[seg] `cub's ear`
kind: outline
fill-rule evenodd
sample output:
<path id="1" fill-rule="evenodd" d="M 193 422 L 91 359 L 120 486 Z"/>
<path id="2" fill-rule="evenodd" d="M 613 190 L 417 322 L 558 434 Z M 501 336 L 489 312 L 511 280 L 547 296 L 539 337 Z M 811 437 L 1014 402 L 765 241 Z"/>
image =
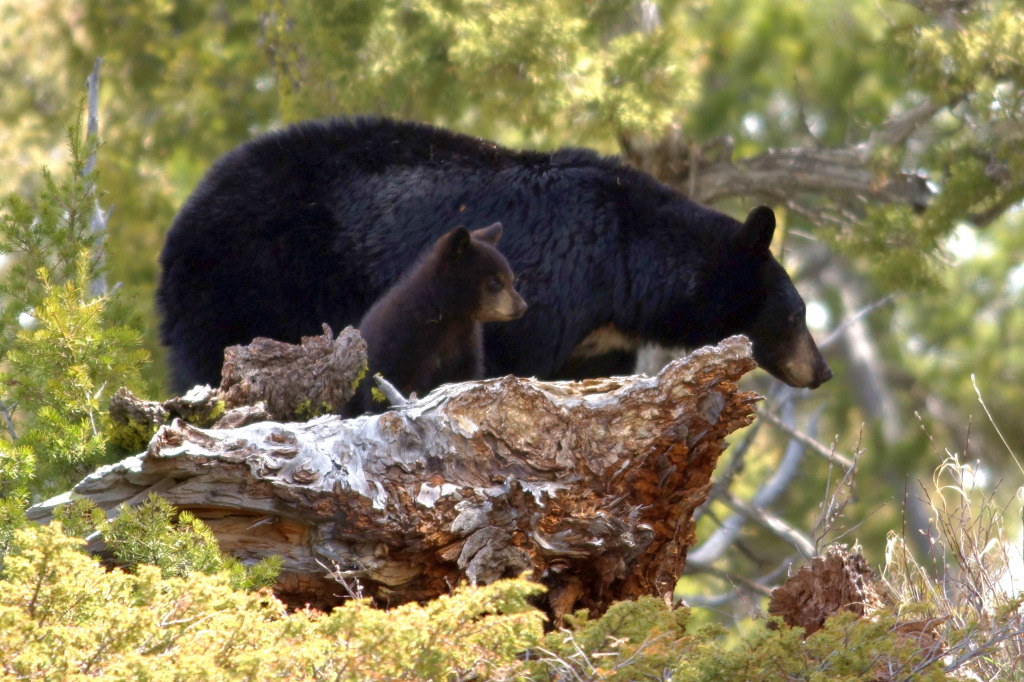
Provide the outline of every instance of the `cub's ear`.
<path id="1" fill-rule="evenodd" d="M 764 206 L 759 206 L 750 211 L 746 220 L 736 237 L 736 243 L 738 248 L 751 255 L 762 255 L 769 251 L 776 224 L 775 216 L 771 208 Z"/>
<path id="2" fill-rule="evenodd" d="M 453 229 L 440 238 L 437 244 L 438 251 L 456 256 L 460 256 L 465 252 L 471 241 L 471 234 L 465 227 L 460 226 Z"/>
<path id="3" fill-rule="evenodd" d="M 472 231 L 472 237 L 479 240 L 485 241 L 493 245 L 496 245 L 502 234 L 502 224 L 499 222 L 495 222 L 490 226 Z"/>

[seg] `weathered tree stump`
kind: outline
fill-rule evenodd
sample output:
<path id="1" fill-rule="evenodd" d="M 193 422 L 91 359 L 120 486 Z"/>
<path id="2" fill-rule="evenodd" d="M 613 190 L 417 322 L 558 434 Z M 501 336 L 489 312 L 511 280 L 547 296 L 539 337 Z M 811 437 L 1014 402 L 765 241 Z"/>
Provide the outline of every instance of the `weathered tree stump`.
<path id="1" fill-rule="evenodd" d="M 299 346 L 265 338 L 257 338 L 249 345 L 227 347 L 219 390 L 228 409 L 264 402 L 267 410 L 275 419 L 284 421 L 305 420 L 320 415 L 340 412 L 353 395 L 367 368 L 366 345 L 356 329 L 348 326 L 334 338 L 329 325 L 323 324 L 323 335 L 302 338 Z"/>
<path id="2" fill-rule="evenodd" d="M 511 377 L 444 386 L 398 410 L 349 420 L 327 415 L 305 423 L 262 422 L 233 429 L 201 429 L 178 420 L 159 430 L 144 453 L 96 471 L 73 489 L 109 511 L 127 500 L 137 504 L 153 490 L 179 508 L 189 510 L 211 527 L 224 550 L 247 561 L 280 554 L 285 562 L 277 592 L 293 604 L 334 605 L 345 591 L 335 578 L 358 582 L 366 594 L 388 604 L 433 598 L 464 580 L 485 582 L 526 571 L 549 587 L 550 604 L 555 618 L 581 606 L 600 612 L 615 600 L 671 593 L 694 538 L 693 510 L 707 498 L 712 473 L 729 433 L 752 422 L 757 394 L 737 391 L 736 381 L 755 366 L 746 339 L 734 337 L 673 362 L 655 377 L 637 376 L 575 382 L 545 382 Z M 45 520 L 64 495 L 32 508 L 31 517 Z"/>
<path id="3" fill-rule="evenodd" d="M 810 637 L 823 628 L 829 618 L 843 611 L 852 613 L 858 618 L 874 619 L 887 604 L 885 589 L 878 582 L 874 571 L 861 554 L 852 552 L 842 545 L 833 545 L 791 575 L 783 585 L 772 590 L 768 612 L 781 618 L 786 627 L 803 627 L 805 637 Z M 946 653 L 948 644 L 943 632 L 944 617 L 927 617 L 922 619 L 901 620 L 892 626 L 891 631 L 905 651 L 914 649 L 920 661 L 928 662 L 938 660 Z M 905 660 L 884 655 L 863 675 L 864 679 L 880 682 L 897 679 L 908 679 L 909 675 Z M 770 623 L 770 627 L 778 627 L 777 623 Z"/>
<path id="4" fill-rule="evenodd" d="M 329 326 L 324 323 L 322 335 L 302 338 L 299 345 L 259 337 L 248 345 L 227 347 L 220 388 L 196 386 L 184 395 L 161 402 L 142 400 L 123 387 L 112 396 L 109 409 L 112 425 L 111 440 L 126 450 L 132 451 L 144 448 L 159 427 L 179 418 L 193 424 L 223 429 L 264 421 L 301 421 L 328 413 L 340 413 L 352 397 L 367 368 L 366 344 L 357 330 L 349 326 L 334 337 Z"/>
<path id="5" fill-rule="evenodd" d="M 831 546 L 822 556 L 811 559 L 808 565 L 799 569 L 781 586 L 773 590 L 768 608 L 769 614 L 780 616 L 789 627 L 803 627 L 807 636 L 817 632 L 829 617 L 843 610 L 852 612 L 859 617 L 871 614 L 884 604 L 876 582 L 875 573 L 862 555 L 852 553 L 841 546 Z"/>

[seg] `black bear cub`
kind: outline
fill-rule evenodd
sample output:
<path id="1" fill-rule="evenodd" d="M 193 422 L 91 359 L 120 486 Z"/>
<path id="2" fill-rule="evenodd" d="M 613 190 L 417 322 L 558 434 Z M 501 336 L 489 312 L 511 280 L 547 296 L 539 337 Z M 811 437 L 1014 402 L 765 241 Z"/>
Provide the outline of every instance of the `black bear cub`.
<path id="1" fill-rule="evenodd" d="M 371 398 L 372 376 L 378 372 L 405 395 L 415 392 L 421 397 L 440 384 L 481 378 L 483 374 L 482 323 L 514 320 L 521 317 L 527 306 L 514 288 L 513 273 L 505 258 L 495 246 L 502 233 L 501 223 L 471 232 L 464 227 L 457 227 L 441 237 L 430 251 L 369 309 L 357 326 L 367 345 L 369 372 L 353 402 L 359 411 L 382 411 L 386 405 Z"/>

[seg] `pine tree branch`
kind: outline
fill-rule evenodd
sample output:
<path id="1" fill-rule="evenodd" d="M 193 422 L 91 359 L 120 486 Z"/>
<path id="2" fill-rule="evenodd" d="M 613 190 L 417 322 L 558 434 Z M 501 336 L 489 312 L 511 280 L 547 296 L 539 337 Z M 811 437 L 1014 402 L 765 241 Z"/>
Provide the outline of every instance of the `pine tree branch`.
<path id="1" fill-rule="evenodd" d="M 729 494 L 723 498 L 724 503 L 748 520 L 757 523 L 792 545 L 805 558 L 811 558 L 817 554 L 815 544 L 809 537 L 764 508 L 751 504 L 733 495 Z"/>
<path id="2" fill-rule="evenodd" d="M 797 474 L 805 451 L 805 444 L 793 438 L 787 447 L 779 466 L 773 475 L 755 495 L 751 503 L 744 503 L 727 490 L 722 490 L 720 498 L 737 513 L 732 515 L 703 543 L 689 554 L 689 563 L 704 567 L 709 566 L 726 552 L 737 540 L 745 520 L 754 520 L 781 535 L 786 532 L 781 521 L 769 516 L 765 508 L 775 503 L 788 488 Z M 782 422 L 792 427 L 794 418 L 793 392 L 788 392 L 780 407 L 783 414 Z M 804 543 L 786 536 L 805 556 L 813 556 L 813 542 Z M 809 555 L 803 551 L 809 543 L 812 551 Z M 790 536 L 794 535 L 797 531 L 790 529 Z M 810 428 L 815 429 L 816 417 Z"/>
<path id="3" fill-rule="evenodd" d="M 5 401 L 0 400 L 0 413 L 2 413 L 6 426 L 12 441 L 17 440 L 17 435 L 11 415 L 7 405 Z"/>
<path id="4" fill-rule="evenodd" d="M 926 208 L 934 194 L 925 177 L 914 173 L 883 171 L 872 167 L 872 153 L 881 147 L 902 145 L 944 106 L 927 99 L 898 117 L 894 117 L 872 134 L 866 142 L 831 148 L 772 149 L 749 159 L 732 160 L 732 140 L 721 137 L 699 146 L 683 138 L 680 129 L 672 130 L 660 139 L 652 141 L 635 136 L 620 136 L 620 143 L 627 160 L 663 181 L 687 192 L 696 201 L 712 204 L 729 197 L 752 196 L 787 205 L 821 223 L 830 223 L 829 213 L 800 197 L 821 196 L 832 198 L 841 211 L 856 207 L 859 212 L 871 204 L 907 204 L 918 210 Z"/>

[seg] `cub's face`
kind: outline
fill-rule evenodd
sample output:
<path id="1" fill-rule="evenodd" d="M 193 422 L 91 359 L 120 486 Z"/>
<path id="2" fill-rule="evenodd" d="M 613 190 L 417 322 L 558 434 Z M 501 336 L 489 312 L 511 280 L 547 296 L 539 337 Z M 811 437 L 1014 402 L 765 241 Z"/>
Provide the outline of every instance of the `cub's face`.
<path id="1" fill-rule="evenodd" d="M 515 320 L 522 316 L 528 306 L 514 287 L 514 275 L 507 261 L 495 246 L 502 233 L 501 223 L 496 223 L 490 226 L 470 232 L 462 227 L 455 228 L 439 240 L 437 247 L 439 260 L 444 264 L 444 278 L 457 288 L 465 292 L 465 297 L 452 297 L 462 299 L 461 310 L 476 322 L 499 322 Z"/>
<path id="2" fill-rule="evenodd" d="M 511 269 L 506 265 L 504 271 L 486 278 L 480 285 L 480 304 L 475 319 L 480 322 L 498 322 L 515 320 L 522 316 L 528 306 L 514 288 L 514 283 Z"/>

